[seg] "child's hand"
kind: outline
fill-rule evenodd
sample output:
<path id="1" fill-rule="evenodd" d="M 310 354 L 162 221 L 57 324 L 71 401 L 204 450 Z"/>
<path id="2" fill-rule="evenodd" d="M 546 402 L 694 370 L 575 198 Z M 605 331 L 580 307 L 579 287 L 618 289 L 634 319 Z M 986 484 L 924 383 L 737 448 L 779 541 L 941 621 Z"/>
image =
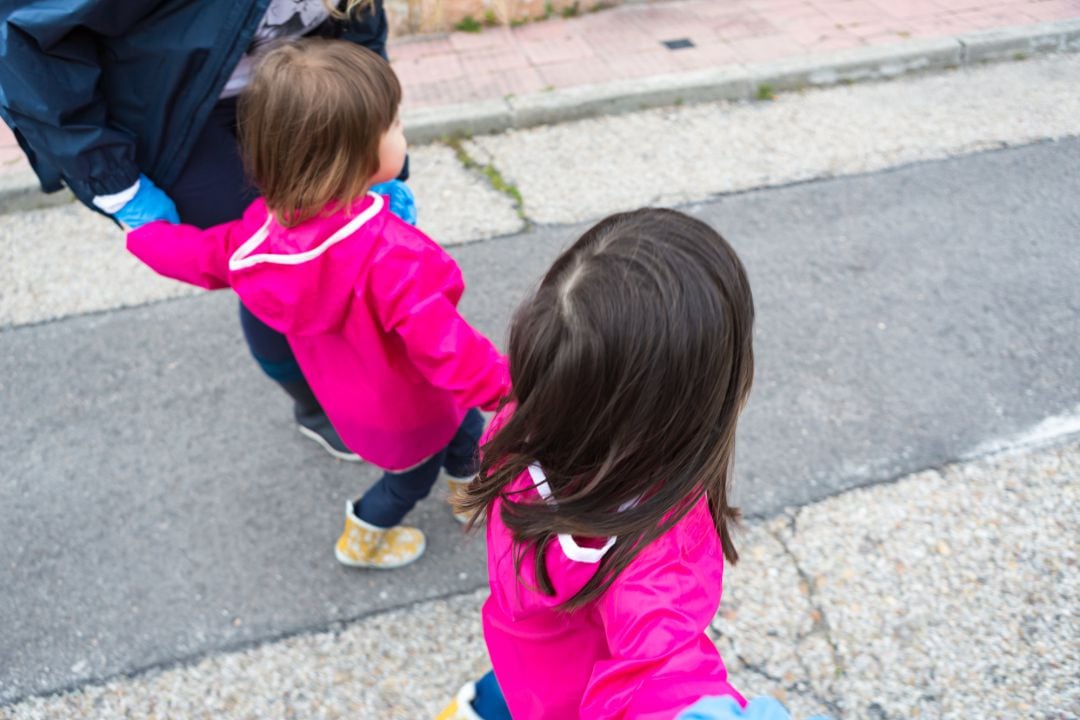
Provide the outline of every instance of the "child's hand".
<path id="1" fill-rule="evenodd" d="M 678 716 L 676 720 L 790 720 L 790 715 L 781 703 L 771 697 L 761 696 L 750 701 L 744 710 L 735 699 L 729 696 L 703 698 Z M 829 720 L 819 716 L 807 720 Z"/>
<path id="2" fill-rule="evenodd" d="M 139 187 L 134 197 L 112 215 L 130 229 L 135 229 L 147 223 L 159 220 L 164 220 L 173 223 L 179 223 L 180 219 L 175 205 L 171 198 L 144 175 L 140 175 L 139 182 Z"/>
<path id="3" fill-rule="evenodd" d="M 371 186 L 371 191 L 389 198 L 391 212 L 410 224 L 415 226 L 417 219 L 417 212 L 415 198 L 410 188 L 402 181 L 397 179 Z"/>

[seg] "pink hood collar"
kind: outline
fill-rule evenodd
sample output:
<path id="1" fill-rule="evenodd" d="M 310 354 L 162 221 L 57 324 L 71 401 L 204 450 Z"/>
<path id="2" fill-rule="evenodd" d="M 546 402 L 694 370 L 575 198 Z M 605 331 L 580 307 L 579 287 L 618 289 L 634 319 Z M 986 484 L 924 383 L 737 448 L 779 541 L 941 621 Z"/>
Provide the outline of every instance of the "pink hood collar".
<path id="1" fill-rule="evenodd" d="M 384 224 L 385 199 L 375 193 L 370 193 L 355 202 L 348 210 L 321 215 L 292 228 L 284 228 L 270 215 L 262 226 L 233 252 L 228 263 L 232 284 L 249 310 L 280 332 L 301 335 L 324 333 L 338 326 L 343 319 L 351 301 L 356 278 L 362 270 L 377 232 Z"/>

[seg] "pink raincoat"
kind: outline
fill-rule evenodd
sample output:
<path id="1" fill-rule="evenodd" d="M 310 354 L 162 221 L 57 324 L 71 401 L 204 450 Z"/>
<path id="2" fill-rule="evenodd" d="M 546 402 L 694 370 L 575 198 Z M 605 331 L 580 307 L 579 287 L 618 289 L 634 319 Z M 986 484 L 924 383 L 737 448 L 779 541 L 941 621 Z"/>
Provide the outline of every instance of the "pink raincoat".
<path id="1" fill-rule="evenodd" d="M 465 287 L 456 262 L 424 234 L 391 214 L 382 196 L 368 194 L 346 211 L 312 219 L 294 228 L 283 228 L 270 216 L 261 198 L 251 205 L 240 220 L 206 229 L 156 222 L 142 226 L 128 235 L 128 249 L 160 274 L 209 289 L 232 287 L 252 314 L 285 335 L 311 388 L 346 445 L 375 465 L 388 470 L 409 469 L 447 446 L 469 408 L 493 409 L 510 388 L 507 362 L 490 341 L 469 325 L 455 309 Z"/>
<path id="2" fill-rule="evenodd" d="M 514 568 L 514 543 L 500 516 L 501 501 L 496 501 L 490 513 L 487 532 L 490 596 L 482 609 L 484 633 L 496 677 L 515 720 L 543 718 L 602 720 L 606 719 L 669 720 L 703 696 L 730 695 L 744 703 L 742 696 L 728 683 L 725 666 L 705 631 L 718 609 L 722 591 L 723 553 L 706 499 L 702 499 L 680 522 L 642 551 L 596 602 L 569 613 L 554 609 L 584 586 L 615 539 L 587 542 L 564 534 L 547 547 L 545 563 L 557 594 L 549 596 L 537 589 L 532 549 L 522 559 L 520 580 Z M 508 491 L 525 490 L 519 499 L 553 502 L 541 467 L 535 465 L 513 482 Z"/>

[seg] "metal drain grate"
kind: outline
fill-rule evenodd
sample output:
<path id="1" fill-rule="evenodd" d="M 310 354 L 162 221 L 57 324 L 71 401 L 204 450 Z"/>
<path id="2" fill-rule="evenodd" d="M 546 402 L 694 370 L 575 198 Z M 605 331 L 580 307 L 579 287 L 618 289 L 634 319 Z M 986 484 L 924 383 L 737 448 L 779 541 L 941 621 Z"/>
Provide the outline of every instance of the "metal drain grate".
<path id="1" fill-rule="evenodd" d="M 670 50 L 676 50 L 695 47 L 694 43 L 688 38 L 680 38 L 676 39 L 662 41 L 662 44 Z"/>

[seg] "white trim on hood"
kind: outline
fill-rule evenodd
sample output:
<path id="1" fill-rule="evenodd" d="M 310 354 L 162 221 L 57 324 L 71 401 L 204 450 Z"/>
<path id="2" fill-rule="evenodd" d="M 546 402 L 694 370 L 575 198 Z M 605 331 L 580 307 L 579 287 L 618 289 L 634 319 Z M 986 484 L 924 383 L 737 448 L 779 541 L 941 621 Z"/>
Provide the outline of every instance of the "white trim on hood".
<path id="1" fill-rule="evenodd" d="M 372 204 L 315 248 L 301 253 L 287 254 L 262 253 L 253 255 L 248 255 L 266 239 L 273 219 L 272 214 L 260 229 L 234 252 L 229 261 L 229 271 L 236 271 L 261 263 L 269 263 L 287 265 L 298 265 L 320 256 L 331 247 L 354 233 L 369 220 L 381 211 L 385 202 L 379 194 L 369 192 L 368 195 L 373 198 Z"/>
<path id="2" fill-rule="evenodd" d="M 591 564 L 598 564 L 606 553 L 616 543 L 616 537 L 609 537 L 604 545 L 598 548 L 584 547 L 579 545 L 570 534 L 558 534 L 557 537 L 564 554 L 572 561 Z M 539 465 L 533 463 L 528 469 L 537 491 L 545 502 L 549 504 L 556 504 L 545 475 Z"/>

